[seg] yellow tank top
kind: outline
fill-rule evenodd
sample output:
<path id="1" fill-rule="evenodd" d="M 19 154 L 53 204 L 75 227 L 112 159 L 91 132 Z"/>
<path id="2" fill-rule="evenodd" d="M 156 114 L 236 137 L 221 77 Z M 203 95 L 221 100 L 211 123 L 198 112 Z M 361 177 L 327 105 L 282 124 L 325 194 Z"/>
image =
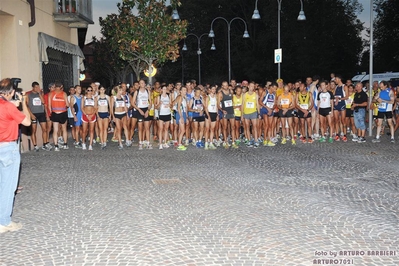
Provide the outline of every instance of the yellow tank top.
<path id="1" fill-rule="evenodd" d="M 373 110 L 373 115 L 376 116 L 378 115 L 378 105 L 380 104 L 376 103 L 371 103 L 374 104 L 375 108 Z M 378 89 L 376 93 L 373 89 L 372 97 L 374 97 L 376 94 L 377 93 L 381 92 L 380 91 L 380 89 Z"/>
<path id="2" fill-rule="evenodd" d="M 282 94 L 281 95 L 280 100 L 280 104 L 283 109 L 285 109 L 289 108 L 292 100 L 291 94 L 286 95 Z"/>
<path id="3" fill-rule="evenodd" d="M 245 96 L 245 105 L 243 106 L 243 110 L 244 114 L 251 114 L 257 111 L 257 103 L 256 98 L 257 96 L 255 92 L 254 92 L 250 95 L 249 93 L 245 93 L 244 98 Z"/>
<path id="4" fill-rule="evenodd" d="M 280 95 L 282 95 L 284 91 L 284 88 L 278 88 L 276 91 L 276 95 L 277 99 Z"/>
<path id="5" fill-rule="evenodd" d="M 151 107 L 149 111 L 149 116 L 154 116 L 155 113 L 154 106 L 155 99 L 159 97 L 161 93 L 154 90 L 151 95 L 152 106 Z"/>
<path id="6" fill-rule="evenodd" d="M 353 93 L 353 94 L 349 96 L 347 100 L 345 100 L 346 105 L 346 109 L 350 109 L 353 102 L 355 93 Z"/>
<path id="7" fill-rule="evenodd" d="M 233 95 L 233 106 L 236 107 L 240 106 L 241 107 L 242 103 L 242 95 L 239 97 L 238 97 L 235 95 Z M 241 117 L 241 108 L 236 108 L 234 108 L 234 113 L 235 117 Z"/>
<path id="8" fill-rule="evenodd" d="M 307 93 L 305 95 L 301 93 L 298 93 L 298 102 L 301 109 L 309 110 L 307 109 L 309 109 L 310 99 L 310 95 L 311 94 Z"/>

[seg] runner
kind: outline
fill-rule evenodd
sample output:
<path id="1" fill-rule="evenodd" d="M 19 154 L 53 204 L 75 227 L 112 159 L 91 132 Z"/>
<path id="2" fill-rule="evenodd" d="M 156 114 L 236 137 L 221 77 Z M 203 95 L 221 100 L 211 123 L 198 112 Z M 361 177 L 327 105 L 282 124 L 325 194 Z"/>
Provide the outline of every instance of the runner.
<path id="1" fill-rule="evenodd" d="M 335 131 L 336 135 L 335 136 L 335 141 L 339 141 L 340 139 L 340 132 L 342 135 L 341 139 L 345 142 L 347 141 L 347 137 L 346 136 L 347 132 L 346 121 L 346 110 L 345 101 L 348 97 L 348 92 L 347 87 L 343 84 L 341 75 L 336 75 L 334 80 L 338 83 L 337 84 L 334 95 L 334 113 Z"/>
<path id="2" fill-rule="evenodd" d="M 236 141 L 236 145 L 239 145 L 240 143 L 240 130 L 242 126 L 244 126 L 245 122 L 244 124 L 243 122 L 241 126 L 241 121 L 243 121 L 244 117 L 243 119 L 241 110 L 242 104 L 242 87 L 240 86 L 235 86 L 235 93 L 233 96 L 234 115 L 235 117 L 235 131 Z M 235 83 L 235 80 L 231 80 L 234 81 Z"/>
<path id="3" fill-rule="evenodd" d="M 358 82 L 355 86 L 355 90 L 356 92 L 354 96 L 353 104 L 352 104 L 351 108 L 354 113 L 354 120 L 357 131 L 357 135 L 358 143 L 361 143 L 366 142 L 365 136 L 366 128 L 365 121 L 366 109 L 368 105 L 368 99 L 367 95 L 363 90 L 362 88 L 363 86 L 361 82 Z"/>
<path id="4" fill-rule="evenodd" d="M 320 84 L 321 90 L 322 91 L 318 93 L 317 99 L 317 103 L 318 101 L 317 107 L 319 114 L 321 135 L 320 142 L 326 142 L 326 120 L 327 120 L 330 131 L 330 136 L 328 141 L 331 143 L 333 142 L 332 133 L 333 128 L 332 119 L 332 107 L 334 104 L 334 96 L 332 92 L 327 90 L 327 82 L 323 80 Z"/>
<path id="5" fill-rule="evenodd" d="M 101 84 L 99 87 L 99 94 L 97 98 L 96 96 L 97 106 L 97 115 L 98 119 L 99 133 L 101 145 L 101 149 L 105 149 L 107 144 L 107 133 L 109 121 L 110 113 L 109 114 L 110 108 L 110 98 L 109 96 L 105 94 L 105 89 Z"/>
<path id="6" fill-rule="evenodd" d="M 189 112 L 192 112 L 192 130 L 193 136 L 194 138 L 192 143 L 198 148 L 201 148 L 205 146 L 202 142 L 204 128 L 205 124 L 204 107 L 204 103 L 203 99 L 201 95 L 201 90 L 198 86 L 194 90 L 194 95 L 189 102 L 188 109 Z"/>
<path id="7" fill-rule="evenodd" d="M 152 149 L 152 145 L 150 143 L 150 125 L 151 119 L 149 115 L 149 107 L 153 105 L 151 101 L 149 89 L 146 89 L 146 84 L 144 80 L 139 80 L 140 89 L 134 93 L 132 101 L 132 105 L 138 112 L 137 117 L 139 136 L 139 150 L 141 150 L 145 147 L 148 149 Z"/>
<path id="8" fill-rule="evenodd" d="M 73 118 L 73 129 L 71 130 L 75 130 L 74 140 L 74 144 L 75 148 L 82 148 L 82 143 L 81 145 L 79 136 L 83 138 L 82 125 L 83 124 L 82 119 L 81 101 L 82 99 L 81 90 L 81 86 L 77 85 L 75 87 L 75 93 L 71 99 L 70 105 L 72 110 Z"/>
<path id="9" fill-rule="evenodd" d="M 250 82 L 248 87 L 248 91 L 243 95 L 243 101 L 241 109 L 244 120 L 245 126 L 245 137 L 250 140 L 247 144 L 247 147 L 252 147 L 257 148 L 259 147 L 258 134 L 258 119 L 260 111 L 258 100 L 258 95 L 254 92 L 255 86 L 255 82 Z M 253 142 L 251 139 L 251 134 L 250 127 L 251 123 L 252 125 Z M 233 141 L 232 148 L 239 148 Z"/>
<path id="10" fill-rule="evenodd" d="M 308 91 L 303 83 L 302 82 L 299 86 L 299 92 L 297 96 L 296 106 L 298 110 L 298 116 L 300 120 L 301 128 L 301 133 L 302 139 L 301 139 L 303 143 L 313 143 L 312 135 L 312 115 L 311 115 L 314 104 L 312 95 L 310 91 Z M 307 125 L 307 133 L 305 130 L 305 122 Z"/>
<path id="11" fill-rule="evenodd" d="M 187 90 L 185 87 L 181 87 L 180 91 L 180 95 L 177 97 L 176 101 L 177 105 L 176 116 L 176 124 L 179 128 L 178 141 L 178 145 L 177 149 L 181 151 L 185 151 L 187 149 L 182 143 L 184 133 L 185 135 L 185 130 L 187 127 L 188 122 L 187 105 Z"/>
<path id="12" fill-rule="evenodd" d="M 167 93 L 167 87 L 163 86 L 161 90 L 161 95 L 158 96 L 155 100 L 155 106 L 156 110 L 160 110 L 159 111 L 158 130 L 159 130 L 158 134 L 159 138 L 159 149 L 168 148 L 170 147 L 167 143 L 169 138 L 169 134 L 168 132 L 169 126 L 171 119 L 171 112 L 172 102 L 170 96 L 171 95 Z"/>
<path id="13" fill-rule="evenodd" d="M 282 139 L 281 144 L 286 144 L 287 138 L 287 134 L 286 130 L 283 129 L 288 125 L 288 129 L 287 130 L 291 135 L 291 141 L 292 145 L 296 145 L 296 141 L 293 137 L 294 133 L 292 125 L 292 118 L 293 120 L 292 110 L 294 109 L 295 101 L 294 103 L 294 98 L 290 92 L 289 91 L 289 86 L 285 84 L 284 88 L 284 92 L 279 96 L 277 101 L 277 105 L 279 109 L 279 117 L 281 118 L 282 128 L 283 126 L 282 135 L 283 135 Z"/>
<path id="14" fill-rule="evenodd" d="M 132 112 L 133 108 L 131 104 L 131 100 L 132 100 L 130 95 L 127 91 L 127 85 L 126 83 L 122 83 L 121 85 L 122 91 L 122 96 L 125 101 L 126 106 L 128 110 L 126 120 L 124 123 L 126 123 L 126 127 L 127 128 L 123 127 L 125 132 L 124 133 L 126 137 L 126 146 L 129 147 L 132 145 L 130 129 L 131 125 L 130 126 L 133 110 Z"/>
<path id="15" fill-rule="evenodd" d="M 94 93 L 93 89 L 91 86 L 87 87 L 85 91 L 86 93 L 81 102 L 82 118 L 83 125 L 82 144 L 82 149 L 86 151 L 86 137 L 89 130 L 89 145 L 88 149 L 89 151 L 93 150 L 94 133 L 95 127 L 95 122 L 97 121 L 96 117 L 97 107 L 97 103 L 93 94 Z"/>
<path id="16" fill-rule="evenodd" d="M 218 105 L 219 110 L 221 110 L 223 114 L 222 120 L 223 138 L 223 145 L 226 149 L 230 146 L 228 142 L 228 138 L 230 134 L 233 143 L 234 142 L 236 141 L 235 130 L 235 125 L 234 110 L 232 98 L 233 94 L 231 90 L 228 89 L 228 85 L 227 81 L 223 81 L 221 89 L 218 94 L 218 102 L 217 107 Z M 230 122 L 230 132 L 228 132 L 228 122 Z"/>
<path id="17" fill-rule="evenodd" d="M 357 131 L 355 126 L 354 117 L 354 113 L 352 109 L 353 100 L 356 92 L 355 91 L 353 84 L 349 84 L 348 86 L 347 84 L 348 92 L 348 97 L 345 101 L 346 107 L 346 124 L 349 129 L 350 127 L 352 137 L 352 141 L 357 142 L 358 142 L 358 139 L 356 133 Z"/>
<path id="18" fill-rule="evenodd" d="M 37 131 L 37 125 L 39 122 L 42 132 L 42 144 L 43 142 L 42 150 L 50 151 L 52 146 L 49 146 L 47 127 L 47 120 L 46 113 L 44 105 L 44 99 L 41 93 L 41 89 L 38 82 L 32 82 L 32 90 L 26 94 L 25 100 L 28 108 L 28 112 L 30 113 L 32 130 L 31 137 L 32 143 L 34 146 L 34 151 L 39 151 L 39 147 L 37 145 L 37 139 L 36 135 Z"/>
<path id="19" fill-rule="evenodd" d="M 216 90 L 216 86 L 211 86 L 209 94 L 205 99 L 206 126 L 205 137 L 206 141 L 205 146 L 206 151 L 208 148 L 212 150 L 216 149 L 215 145 L 213 143 L 216 124 L 218 116 L 217 111 L 217 101 Z"/>
<path id="20" fill-rule="evenodd" d="M 263 145 L 266 146 L 275 146 L 275 142 L 272 142 L 272 138 L 274 137 L 274 124 L 275 126 L 274 118 L 274 110 L 276 106 L 276 98 L 275 91 L 277 87 L 277 84 L 271 84 L 264 92 L 259 99 L 259 105 L 261 106 L 260 113 L 263 119 L 264 134 L 264 138 Z"/>
<path id="21" fill-rule="evenodd" d="M 67 112 L 67 108 L 69 107 L 69 103 L 67 98 L 67 94 L 62 90 L 63 85 L 59 82 L 56 82 L 54 91 L 50 92 L 48 96 L 48 105 L 50 110 L 52 111 L 51 116 L 51 120 L 53 123 L 53 139 L 55 147 L 54 150 L 56 151 L 60 151 L 58 144 L 58 136 L 59 126 L 61 125 L 62 132 L 64 144 L 63 147 L 65 149 L 69 149 L 67 142 L 67 121 L 68 117 Z"/>
<path id="22" fill-rule="evenodd" d="M 379 85 L 380 92 L 375 95 L 373 101 L 378 103 L 377 129 L 376 138 L 371 141 L 374 143 L 380 142 L 380 135 L 382 124 L 385 117 L 390 129 L 391 143 L 395 143 L 394 134 L 394 126 L 392 121 L 393 113 L 392 115 L 393 105 L 395 101 L 395 97 L 394 93 L 392 89 L 388 87 L 389 85 L 387 81 L 381 81 Z"/>
<path id="23" fill-rule="evenodd" d="M 116 136 L 119 144 L 118 147 L 121 151 L 123 148 L 122 139 L 121 134 L 122 136 L 122 127 L 123 127 L 125 134 L 126 139 L 128 140 L 127 127 L 126 123 L 128 108 L 127 108 L 125 100 L 122 94 L 123 90 L 120 86 L 117 86 L 117 93 L 116 95 L 111 97 L 110 108 L 111 114 L 111 118 L 115 123 L 116 127 L 115 129 L 117 132 L 117 136 Z"/>

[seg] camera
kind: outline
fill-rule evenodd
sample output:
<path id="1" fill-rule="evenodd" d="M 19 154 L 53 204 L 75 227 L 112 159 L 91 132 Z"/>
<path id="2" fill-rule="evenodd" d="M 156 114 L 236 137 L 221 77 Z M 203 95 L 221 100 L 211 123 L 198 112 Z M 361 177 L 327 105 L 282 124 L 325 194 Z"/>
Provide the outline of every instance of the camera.
<path id="1" fill-rule="evenodd" d="M 21 81 L 21 79 L 19 78 L 11 78 L 11 82 L 14 90 L 15 90 L 15 92 L 13 96 L 12 100 L 18 101 L 22 100 L 22 93 L 23 89 L 19 88 L 18 89 L 18 85 Z"/>

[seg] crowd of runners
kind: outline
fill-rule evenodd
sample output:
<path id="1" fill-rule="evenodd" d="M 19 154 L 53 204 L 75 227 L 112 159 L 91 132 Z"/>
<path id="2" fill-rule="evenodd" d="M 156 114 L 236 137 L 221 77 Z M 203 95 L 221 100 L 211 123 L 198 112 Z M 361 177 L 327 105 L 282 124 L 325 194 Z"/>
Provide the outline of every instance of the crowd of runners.
<path id="1" fill-rule="evenodd" d="M 174 147 L 183 152 L 190 145 L 200 148 L 212 150 L 218 147 L 231 148 L 268 146 L 303 143 L 344 141 L 365 142 L 367 112 L 373 112 L 376 135 L 372 142 L 380 142 L 380 137 L 385 131 L 385 126 L 389 127 L 390 142 L 395 142 L 394 133 L 399 126 L 399 87 L 393 89 L 387 81 L 374 82 L 372 86 L 372 105 L 368 103 L 368 86 L 361 83 L 352 84 L 351 80 L 344 81 L 340 75 L 333 75 L 327 80 L 322 80 L 317 76 L 306 78 L 305 82 L 299 81 L 285 84 L 282 79 L 262 85 L 254 82 L 243 81 L 239 84 L 234 80 L 224 81 L 219 85 L 197 85 L 194 80 L 185 83 L 163 84 L 156 82 L 152 87 L 143 80 L 134 82 L 132 86 L 122 83 L 108 91 L 98 83 L 93 83 L 85 89 L 78 85 L 66 89 L 59 81 L 48 85 L 49 92 L 45 95 L 37 82 L 32 82 L 32 89 L 25 98 L 32 120 L 31 140 L 34 146 L 34 152 L 40 150 L 37 144 L 37 124 L 41 127 L 43 145 L 40 149 L 48 151 L 52 150 L 69 149 L 68 143 L 83 150 L 93 150 L 94 144 L 104 150 L 112 142 L 117 143 L 119 149 L 132 146 L 133 140 L 138 141 L 138 150 L 153 149 L 154 144 L 160 149 Z M 50 144 L 50 132 L 54 143 Z M 67 133 L 71 126 L 71 136 Z"/>

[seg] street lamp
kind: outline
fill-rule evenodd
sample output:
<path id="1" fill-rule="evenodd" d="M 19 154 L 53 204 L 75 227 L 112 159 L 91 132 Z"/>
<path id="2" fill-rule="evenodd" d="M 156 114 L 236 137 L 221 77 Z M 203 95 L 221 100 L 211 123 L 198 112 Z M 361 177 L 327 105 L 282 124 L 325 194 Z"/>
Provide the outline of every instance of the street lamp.
<path id="1" fill-rule="evenodd" d="M 220 19 L 224 20 L 227 24 L 228 32 L 228 62 L 229 80 L 228 79 L 229 83 L 231 79 L 231 36 L 231 23 L 235 20 L 240 20 L 244 23 L 245 27 L 243 38 L 248 38 L 250 37 L 247 29 L 247 25 L 244 19 L 237 17 L 234 18 L 229 21 L 223 17 L 218 17 L 214 19 L 213 20 L 211 24 L 211 29 L 208 36 L 211 38 L 215 38 L 215 34 L 213 30 L 213 24 L 216 20 Z M 216 50 L 216 46 L 212 45 L 211 50 Z"/>
<path id="2" fill-rule="evenodd" d="M 281 26 L 280 24 L 281 6 L 282 0 L 277 0 L 278 6 L 278 49 L 281 49 L 281 37 L 280 30 Z M 300 0 L 301 5 L 301 9 L 297 18 L 298 21 L 305 21 L 306 19 L 305 12 L 304 14 L 303 7 L 303 2 L 304 1 Z M 257 5 L 258 4 L 258 0 L 256 0 L 255 7 L 255 9 L 252 16 L 252 19 L 257 20 L 261 18 Z M 281 63 L 278 63 L 278 78 L 281 78 Z"/>
<path id="3" fill-rule="evenodd" d="M 201 84 L 201 58 L 200 58 L 202 53 L 201 48 L 201 38 L 208 35 L 209 34 L 205 33 L 199 36 L 199 38 L 196 34 L 190 33 L 189 33 L 184 40 L 184 44 L 182 48 L 182 51 L 187 51 L 188 49 L 186 43 L 186 38 L 190 36 L 193 36 L 197 38 L 198 50 L 197 49 L 198 61 L 198 84 Z M 213 49 L 215 44 L 213 42 L 211 49 L 211 50 L 215 50 L 217 48 Z"/>

